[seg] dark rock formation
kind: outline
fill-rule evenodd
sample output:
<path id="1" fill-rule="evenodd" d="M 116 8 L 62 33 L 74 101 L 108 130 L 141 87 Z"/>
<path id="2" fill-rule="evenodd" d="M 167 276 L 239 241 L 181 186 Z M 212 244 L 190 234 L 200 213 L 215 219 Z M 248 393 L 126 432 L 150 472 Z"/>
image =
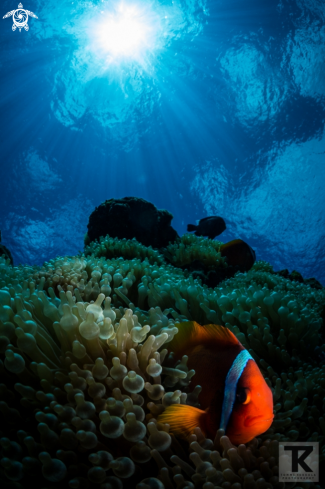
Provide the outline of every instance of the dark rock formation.
<path id="1" fill-rule="evenodd" d="M 310 287 L 314 288 L 319 290 L 323 288 L 322 284 L 316 279 L 314 278 L 310 278 L 308 279 L 304 279 L 304 283 L 310 285 Z"/>
<path id="2" fill-rule="evenodd" d="M 314 278 L 304 279 L 302 275 L 298 272 L 294 270 L 290 273 L 289 273 L 288 269 L 284 269 L 273 273 L 281 276 L 292 281 L 296 281 L 309 285 L 311 287 L 319 290 L 323 288 L 322 284 L 316 279 Z"/>
<path id="3" fill-rule="evenodd" d="M 106 201 L 96 208 L 89 217 L 88 232 L 85 238 L 85 244 L 99 239 L 102 236 L 108 235 L 113 238 L 128 239 L 136 238 L 139 242 L 146 246 L 151 246 L 154 248 L 161 248 L 167 246 L 169 242 L 174 242 L 178 235 L 171 225 L 173 215 L 166 210 L 159 210 L 151 203 L 143 199 L 135 197 L 127 197 L 120 199 L 111 199 Z"/>
<path id="4" fill-rule="evenodd" d="M 6 260 L 7 259 L 9 258 L 12 265 L 13 265 L 13 259 L 11 253 L 8 248 L 1 243 L 1 230 L 0 233 L 0 256 L 5 255 Z"/>

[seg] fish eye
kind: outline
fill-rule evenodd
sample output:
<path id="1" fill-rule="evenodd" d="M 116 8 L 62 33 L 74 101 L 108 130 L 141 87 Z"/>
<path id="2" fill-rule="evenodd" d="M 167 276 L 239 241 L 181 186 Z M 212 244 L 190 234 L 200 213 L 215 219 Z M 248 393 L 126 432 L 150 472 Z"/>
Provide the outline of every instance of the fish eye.
<path id="1" fill-rule="evenodd" d="M 240 403 L 241 404 L 248 404 L 251 398 L 249 390 L 250 389 L 238 387 L 240 388 L 237 389 L 236 397 L 236 401 Z"/>

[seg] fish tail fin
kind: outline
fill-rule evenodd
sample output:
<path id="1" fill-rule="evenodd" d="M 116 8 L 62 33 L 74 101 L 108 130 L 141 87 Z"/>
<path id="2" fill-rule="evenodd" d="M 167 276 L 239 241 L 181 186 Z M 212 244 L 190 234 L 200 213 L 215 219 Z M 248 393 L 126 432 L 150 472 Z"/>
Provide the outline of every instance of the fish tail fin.
<path id="1" fill-rule="evenodd" d="M 206 418 L 207 414 L 206 412 L 197 408 L 191 406 L 179 404 L 175 404 L 166 408 L 166 409 L 158 418 L 158 422 L 165 423 L 169 424 L 171 432 L 185 438 L 191 434 L 196 427 L 200 427 L 202 432 L 205 433 Z"/>
<path id="2" fill-rule="evenodd" d="M 191 232 L 196 230 L 197 228 L 197 226 L 192 224 L 188 224 L 187 227 L 187 231 Z"/>

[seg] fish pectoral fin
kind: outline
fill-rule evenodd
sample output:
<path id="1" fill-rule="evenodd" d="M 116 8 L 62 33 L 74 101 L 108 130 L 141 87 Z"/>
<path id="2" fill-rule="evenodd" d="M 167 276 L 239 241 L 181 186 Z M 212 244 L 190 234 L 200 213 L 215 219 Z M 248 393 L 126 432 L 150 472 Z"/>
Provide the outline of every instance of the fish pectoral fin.
<path id="1" fill-rule="evenodd" d="M 180 437 L 185 438 L 191 434 L 196 427 L 200 427 L 202 432 L 205 434 L 205 426 L 207 413 L 204 411 L 194 407 L 186 405 L 179 404 L 175 404 L 166 408 L 166 409 L 158 418 L 158 422 L 170 424 L 170 432 L 180 436 Z"/>

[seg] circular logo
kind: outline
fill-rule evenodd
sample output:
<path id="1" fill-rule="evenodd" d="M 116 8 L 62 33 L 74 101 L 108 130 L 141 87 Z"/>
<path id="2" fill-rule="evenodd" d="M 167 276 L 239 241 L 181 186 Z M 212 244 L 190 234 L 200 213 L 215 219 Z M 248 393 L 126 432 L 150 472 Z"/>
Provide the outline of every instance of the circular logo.
<path id="1" fill-rule="evenodd" d="M 17 9 L 14 14 L 13 17 L 13 21 L 17 28 L 18 27 L 20 29 L 26 26 L 28 21 L 28 16 L 27 12 L 23 9 Z"/>

